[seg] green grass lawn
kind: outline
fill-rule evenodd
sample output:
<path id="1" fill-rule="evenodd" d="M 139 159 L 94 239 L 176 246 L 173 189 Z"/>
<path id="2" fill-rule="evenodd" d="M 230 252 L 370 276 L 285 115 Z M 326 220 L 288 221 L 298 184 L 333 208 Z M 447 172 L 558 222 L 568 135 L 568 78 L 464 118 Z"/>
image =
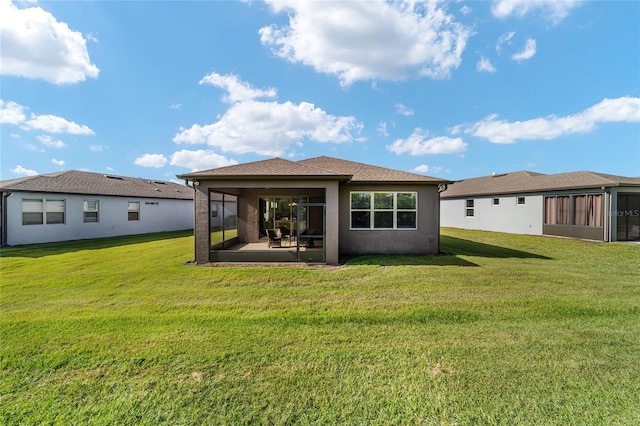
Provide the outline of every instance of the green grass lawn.
<path id="1" fill-rule="evenodd" d="M 444 229 L 441 248 L 452 255 L 433 257 L 358 257 L 339 267 L 197 267 L 184 265 L 193 257 L 193 238 L 183 232 L 1 249 L 1 284 L 0 423 L 5 424 L 377 424 L 640 424 L 640 245 L 618 243 L 600 243 Z"/>

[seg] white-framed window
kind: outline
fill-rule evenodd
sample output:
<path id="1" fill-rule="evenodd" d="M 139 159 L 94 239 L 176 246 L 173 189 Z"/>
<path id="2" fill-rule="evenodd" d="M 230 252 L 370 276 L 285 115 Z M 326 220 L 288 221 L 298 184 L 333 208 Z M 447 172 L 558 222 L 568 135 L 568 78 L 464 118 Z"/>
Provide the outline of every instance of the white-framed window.
<path id="1" fill-rule="evenodd" d="M 83 221 L 86 223 L 93 223 L 99 221 L 99 200 L 83 200 Z"/>
<path id="2" fill-rule="evenodd" d="M 363 192 L 350 192 L 351 225 L 351 229 L 417 229 L 417 192 Z"/>
<path id="3" fill-rule="evenodd" d="M 496 206 L 500 204 L 500 199 L 498 198 L 493 198 L 492 201 L 492 205 Z"/>
<path id="4" fill-rule="evenodd" d="M 467 199 L 465 205 L 465 216 L 468 217 L 474 217 L 474 200 L 472 199 Z"/>
<path id="5" fill-rule="evenodd" d="M 525 205 L 525 201 L 526 201 L 524 196 L 520 196 L 518 197 L 517 198 L 517 205 Z"/>
<path id="6" fill-rule="evenodd" d="M 128 202 L 128 220 L 131 221 L 139 221 L 140 219 L 140 202 Z"/>
<path id="7" fill-rule="evenodd" d="M 65 224 L 66 202 L 64 199 L 22 199 L 22 221 L 23 225 L 60 224 Z"/>

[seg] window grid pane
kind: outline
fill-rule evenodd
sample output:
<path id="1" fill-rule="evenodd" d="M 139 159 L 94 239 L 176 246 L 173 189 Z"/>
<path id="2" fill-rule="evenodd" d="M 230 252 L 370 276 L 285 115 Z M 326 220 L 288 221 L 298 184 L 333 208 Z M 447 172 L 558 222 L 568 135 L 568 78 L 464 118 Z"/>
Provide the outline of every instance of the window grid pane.
<path id="1" fill-rule="evenodd" d="M 417 203 L 416 204 L 417 194 L 415 193 L 397 193 L 397 210 L 415 210 Z"/>
<path id="2" fill-rule="evenodd" d="M 22 214 L 23 224 L 24 225 L 42 225 L 43 223 L 43 213 L 30 212 L 26 212 Z"/>
<path id="3" fill-rule="evenodd" d="M 374 209 L 378 210 L 383 209 L 388 210 L 392 210 L 394 207 L 394 193 L 374 193 Z"/>
<path id="4" fill-rule="evenodd" d="M 43 211 L 43 201 L 41 200 L 24 199 L 23 201 L 22 199 L 22 211 L 25 213 L 37 213 L 35 212 L 42 213 Z"/>
<path id="5" fill-rule="evenodd" d="M 416 229 L 416 212 L 397 212 L 397 227 L 400 228 L 407 229 L 411 228 Z"/>
<path id="6" fill-rule="evenodd" d="M 379 229 L 381 228 L 386 229 L 393 229 L 393 211 L 374 211 L 374 228 Z"/>
<path id="7" fill-rule="evenodd" d="M 354 209 L 367 209 L 367 210 L 371 208 L 371 194 L 363 192 L 355 192 L 351 194 L 351 208 Z"/>
<path id="8" fill-rule="evenodd" d="M 83 218 L 84 222 L 88 222 L 89 223 L 94 222 L 98 222 L 98 212 L 84 212 L 84 214 Z"/>
<path id="9" fill-rule="evenodd" d="M 367 229 L 371 228 L 371 224 L 370 213 L 369 211 L 352 211 L 351 216 L 351 227 L 357 229 Z"/>
<path id="10" fill-rule="evenodd" d="M 65 201 L 63 200 L 46 200 L 46 210 L 48 213 L 51 212 L 64 212 L 65 210 Z"/>
<path id="11" fill-rule="evenodd" d="M 87 212 L 97 212 L 98 210 L 98 202 L 99 201 L 95 200 L 84 201 L 84 211 Z"/>
<path id="12" fill-rule="evenodd" d="M 46 215 L 46 220 L 47 224 L 64 224 L 64 212 L 47 212 Z"/>

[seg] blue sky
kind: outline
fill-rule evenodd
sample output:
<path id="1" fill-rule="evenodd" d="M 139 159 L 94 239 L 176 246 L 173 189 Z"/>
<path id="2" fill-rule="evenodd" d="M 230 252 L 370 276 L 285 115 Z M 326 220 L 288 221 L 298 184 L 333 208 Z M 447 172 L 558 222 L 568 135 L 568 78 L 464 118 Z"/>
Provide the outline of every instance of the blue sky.
<path id="1" fill-rule="evenodd" d="M 32 2 L 0 0 L 0 98 L 1 180 L 71 169 L 176 181 L 175 174 L 276 157 L 297 160 L 324 155 L 454 180 L 519 170 L 553 173 L 586 170 L 629 176 L 640 175 L 640 1 L 433 1 L 429 2 L 327 1 L 134 1 Z"/>

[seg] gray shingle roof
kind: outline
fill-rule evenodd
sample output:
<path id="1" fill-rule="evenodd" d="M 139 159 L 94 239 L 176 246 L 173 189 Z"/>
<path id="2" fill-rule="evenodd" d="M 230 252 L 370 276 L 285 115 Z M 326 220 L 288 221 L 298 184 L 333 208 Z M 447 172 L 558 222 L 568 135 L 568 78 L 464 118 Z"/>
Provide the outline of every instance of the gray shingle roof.
<path id="1" fill-rule="evenodd" d="M 193 199 L 193 190 L 183 185 L 170 182 L 95 173 L 72 170 L 68 171 L 45 174 L 10 180 L 0 181 L 0 191 L 15 191 L 101 195 L 172 199 Z"/>
<path id="2" fill-rule="evenodd" d="M 182 179 L 207 178 L 240 178 L 249 179 L 262 178 L 299 179 L 322 178 L 334 178 L 341 180 L 355 182 L 412 182 L 445 183 L 449 181 L 436 178 L 355 162 L 322 156 L 295 162 L 279 158 L 253 162 L 190 173 L 177 176 Z"/>
<path id="3" fill-rule="evenodd" d="M 450 198 L 470 196 L 541 192 L 563 190 L 582 189 L 624 186 L 640 186 L 640 177 L 626 177 L 583 171 L 547 175 L 527 171 L 516 172 L 466 179 L 454 182 L 445 192 L 441 193 L 441 198 Z"/>

